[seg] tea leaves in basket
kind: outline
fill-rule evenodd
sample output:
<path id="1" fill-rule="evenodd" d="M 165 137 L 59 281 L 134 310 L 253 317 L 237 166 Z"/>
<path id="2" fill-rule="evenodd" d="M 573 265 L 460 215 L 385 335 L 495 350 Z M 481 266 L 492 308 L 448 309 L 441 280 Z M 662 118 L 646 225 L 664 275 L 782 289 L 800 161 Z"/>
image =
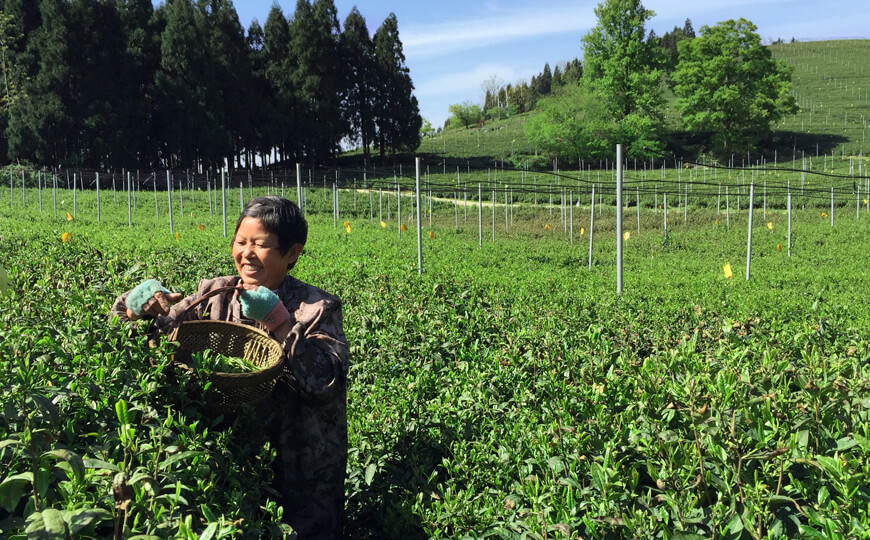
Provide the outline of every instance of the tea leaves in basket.
<path id="1" fill-rule="evenodd" d="M 261 369 L 257 365 L 243 358 L 228 356 L 207 349 L 201 352 L 194 352 L 191 356 L 191 367 L 198 373 L 249 373 Z"/>

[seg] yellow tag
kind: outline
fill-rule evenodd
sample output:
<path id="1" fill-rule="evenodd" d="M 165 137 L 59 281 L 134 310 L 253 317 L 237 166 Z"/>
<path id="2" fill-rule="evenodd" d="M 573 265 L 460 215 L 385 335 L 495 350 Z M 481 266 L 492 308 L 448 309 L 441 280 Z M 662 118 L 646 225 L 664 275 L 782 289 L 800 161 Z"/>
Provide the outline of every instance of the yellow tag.
<path id="1" fill-rule="evenodd" d="M 408 229 L 406 225 L 404 224 L 403 223 L 400 227 L 400 231 L 403 232 L 407 232 Z"/>
<path id="2" fill-rule="evenodd" d="M 827 212 L 821 212 L 820 217 L 828 217 L 828 216 Z"/>
<path id="3" fill-rule="evenodd" d="M 66 243 L 67 242 L 71 239 L 71 233 L 69 232 L 64 232 L 61 237 L 62 242 Z"/>
<path id="4" fill-rule="evenodd" d="M 780 243 L 778 243 L 777 246 L 777 251 L 780 252 L 782 251 L 782 247 Z"/>
<path id="5" fill-rule="evenodd" d="M 580 235 L 583 236 L 585 233 L 585 228 L 583 228 L 581 227 L 580 231 Z"/>
<path id="6" fill-rule="evenodd" d="M 714 222 L 714 225 L 717 226 L 718 226 L 719 223 L 717 218 Z"/>
<path id="7" fill-rule="evenodd" d="M 732 270 L 730 264 L 725 264 L 723 267 L 724 274 L 726 279 L 729 279 L 733 277 L 733 275 Z"/>
<path id="8" fill-rule="evenodd" d="M 73 216 L 68 212 L 66 212 L 66 217 L 67 221 L 71 221 L 73 220 Z"/>
<path id="9" fill-rule="evenodd" d="M 386 228 L 387 224 L 383 221 L 380 221 L 380 224 L 382 228 Z"/>
<path id="10" fill-rule="evenodd" d="M 198 224 L 197 227 L 200 230 L 204 230 L 205 228 L 206 227 L 202 224 Z"/>
<path id="11" fill-rule="evenodd" d="M 544 230 L 550 230 L 550 228 L 549 224 L 547 224 L 544 226 Z"/>
<path id="12" fill-rule="evenodd" d="M 176 241 L 179 241 L 180 239 L 180 233 L 177 231 L 176 230 L 175 237 Z"/>
<path id="13" fill-rule="evenodd" d="M 349 235 L 351 232 L 351 227 L 349 223 L 347 222 L 345 222 L 345 225 L 346 231 Z"/>
<path id="14" fill-rule="evenodd" d="M 767 224 L 767 228 L 770 230 L 774 229 L 773 228 L 772 222 L 768 222 Z"/>
<path id="15" fill-rule="evenodd" d="M 628 231 L 624 232 L 623 237 L 624 240 L 628 240 L 630 237 L 630 233 L 631 232 Z"/>
<path id="16" fill-rule="evenodd" d="M 435 234 L 433 230 L 430 230 L 429 233 L 429 237 L 430 239 L 434 239 L 435 238 Z"/>

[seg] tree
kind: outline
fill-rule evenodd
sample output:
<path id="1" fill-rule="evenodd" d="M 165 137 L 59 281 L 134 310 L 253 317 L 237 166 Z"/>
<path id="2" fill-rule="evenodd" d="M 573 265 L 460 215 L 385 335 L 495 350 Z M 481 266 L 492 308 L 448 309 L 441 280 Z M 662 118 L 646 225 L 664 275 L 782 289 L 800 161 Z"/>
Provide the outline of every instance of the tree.
<path id="1" fill-rule="evenodd" d="M 375 56 L 378 68 L 378 77 L 379 83 L 375 107 L 376 113 L 377 137 L 382 158 L 388 149 L 391 153 L 414 150 L 420 145 L 419 131 L 422 123 L 417 100 L 413 93 L 414 88 L 406 65 L 401 41 L 399 37 L 398 24 L 395 14 L 390 13 L 375 33 L 374 38 Z"/>
<path id="2" fill-rule="evenodd" d="M 359 142 L 363 150 L 364 163 L 368 165 L 371 147 L 375 137 L 375 125 L 374 102 L 376 90 L 376 66 L 374 48 L 365 20 L 355 6 L 345 20 L 341 41 L 348 78 L 347 85 L 348 93 L 344 108 L 345 121 L 349 124 L 352 139 Z"/>
<path id="3" fill-rule="evenodd" d="M 458 104 L 453 104 L 449 106 L 449 111 L 466 129 L 473 124 L 477 124 L 484 115 L 479 106 L 468 101 Z"/>
<path id="4" fill-rule="evenodd" d="M 754 24 L 744 19 L 725 21 L 712 27 L 702 26 L 700 37 L 679 42 L 679 62 L 672 76 L 677 100 L 686 127 L 693 132 L 710 134 L 714 150 L 724 153 L 744 151 L 769 133 L 772 125 L 781 118 L 798 110 L 794 97 L 790 95 L 791 85 L 791 69 L 783 61 L 773 59 L 770 50 L 762 45 Z"/>
<path id="5" fill-rule="evenodd" d="M 69 3 L 65 0 L 43 0 L 40 4 L 41 25 L 27 39 L 27 56 L 31 58 L 35 67 L 32 78 L 25 86 L 25 97 L 14 102 L 9 111 L 9 124 L 6 131 L 8 139 L 10 158 L 28 160 L 56 165 L 66 164 L 68 157 L 67 147 L 73 137 L 73 121 L 69 114 L 69 96 L 67 84 L 70 74 L 70 54 L 67 38 L 70 27 Z"/>
<path id="6" fill-rule="evenodd" d="M 297 117 L 297 123 L 307 136 L 304 147 L 309 158 L 315 161 L 323 162 L 333 157 L 339 149 L 339 145 L 347 130 L 342 117 L 341 101 L 346 97 L 345 79 L 340 61 L 339 28 L 336 9 L 332 0 L 316 0 L 312 5 L 306 0 L 298 0 L 293 20 L 290 25 L 291 47 L 294 62 L 293 79 L 297 100 L 306 113 Z"/>
<path id="7" fill-rule="evenodd" d="M 620 142 L 627 145 L 627 156 L 644 154 L 643 146 L 653 144 L 655 133 L 661 123 L 663 102 L 661 85 L 662 73 L 662 53 L 657 45 L 645 40 L 645 22 L 655 15 L 653 11 L 645 9 L 639 0 L 606 0 L 595 9 L 599 22 L 583 38 L 585 62 L 583 79 L 594 93 L 605 99 L 606 113 L 618 129 L 611 135 L 616 138 L 613 143 Z"/>
<path id="8" fill-rule="evenodd" d="M 265 110 L 272 115 L 263 133 L 268 146 L 277 148 L 280 159 L 301 158 L 301 142 L 303 126 L 301 122 L 297 123 L 297 118 L 301 117 L 293 76 L 295 69 L 295 56 L 291 54 L 290 26 L 281 9 L 276 3 L 271 8 L 264 27 L 264 36 L 262 54 L 262 67 L 265 79 L 271 91 L 269 103 Z"/>
<path id="9" fill-rule="evenodd" d="M 585 85 L 570 85 L 553 97 L 540 101 L 537 107 L 538 113 L 529 119 L 525 128 L 525 132 L 530 141 L 550 155 L 573 161 L 579 158 L 590 160 L 612 156 L 613 150 L 610 139 L 612 133 L 616 132 L 618 128 L 608 114 L 603 100 L 595 94 L 595 90 Z"/>

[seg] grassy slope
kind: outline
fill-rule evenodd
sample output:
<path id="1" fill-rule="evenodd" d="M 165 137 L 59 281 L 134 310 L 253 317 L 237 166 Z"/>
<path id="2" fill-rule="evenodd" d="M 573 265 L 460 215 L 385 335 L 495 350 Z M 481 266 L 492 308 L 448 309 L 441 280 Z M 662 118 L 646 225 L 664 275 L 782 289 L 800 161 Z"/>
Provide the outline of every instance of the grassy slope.
<path id="1" fill-rule="evenodd" d="M 870 155 L 870 143 L 866 136 L 866 118 L 870 117 L 870 77 L 865 60 L 870 52 L 870 40 L 842 40 L 783 44 L 770 47 L 774 57 L 784 60 L 794 68 L 793 91 L 801 108 L 800 112 L 784 120 L 775 127 L 773 142 L 779 155 L 790 159 L 794 150 L 799 158 L 802 149 L 809 155 L 816 155 L 816 143 L 820 154 L 833 151 L 838 155 Z M 525 138 L 524 123 L 536 113 L 532 112 L 489 122 L 481 129 L 450 129 L 438 136 L 423 141 L 418 153 L 447 159 L 448 163 L 469 161 L 473 165 L 483 166 L 502 159 L 508 160 L 512 155 L 535 155 L 540 152 Z M 676 116 L 672 95 L 667 91 L 668 98 L 666 114 L 671 124 Z"/>

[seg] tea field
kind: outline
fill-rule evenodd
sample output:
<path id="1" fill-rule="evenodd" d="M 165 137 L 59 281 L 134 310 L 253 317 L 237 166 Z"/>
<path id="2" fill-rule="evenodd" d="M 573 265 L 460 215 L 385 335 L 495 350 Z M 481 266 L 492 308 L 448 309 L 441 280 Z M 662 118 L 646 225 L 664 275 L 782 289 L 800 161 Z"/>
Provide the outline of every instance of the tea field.
<path id="1" fill-rule="evenodd" d="M 731 206 L 728 222 L 713 198 L 672 213 L 666 238 L 659 202 L 625 210 L 624 294 L 616 295 L 615 207 L 597 207 L 591 268 L 589 262 L 589 200 L 567 210 L 526 194 L 509 217 L 504 206 L 483 206 L 479 238 L 477 204 L 461 208 L 437 200 L 423 222 L 423 274 L 418 274 L 416 233 L 407 207 L 402 210 L 409 232 L 398 234 L 396 210 L 381 193 L 341 191 L 339 216 L 333 216 L 331 192 L 306 190 L 311 235 L 294 274 L 341 297 L 351 354 L 346 534 L 350 538 L 856 538 L 870 536 L 870 343 L 869 214 L 853 202 L 838 205 L 836 223 L 814 204 L 794 205 L 791 256 L 786 250 L 787 218 L 783 205 L 755 206 L 751 279 L 745 280 L 748 209 Z M 206 414 L 200 386 L 169 368 L 169 345 L 148 349 L 142 326 L 110 322 L 107 311 L 116 295 L 153 276 L 174 291 L 192 293 L 200 279 L 234 272 L 218 211 L 201 191 L 174 209 L 171 232 L 163 192 L 159 218 L 147 190 L 129 215 L 125 197 L 103 192 L 98 222 L 94 192 L 57 191 L 57 214 L 48 190 L 40 211 L 35 188 L 29 188 L 24 208 L 18 191 L 0 196 L 0 265 L 10 273 L 10 291 L 0 295 L 0 538 L 256 538 L 289 536 L 269 485 L 274 451 L 262 442 L 261 419 L 243 415 L 228 427 Z M 238 189 L 228 203 L 230 235 L 238 212 Z"/>

